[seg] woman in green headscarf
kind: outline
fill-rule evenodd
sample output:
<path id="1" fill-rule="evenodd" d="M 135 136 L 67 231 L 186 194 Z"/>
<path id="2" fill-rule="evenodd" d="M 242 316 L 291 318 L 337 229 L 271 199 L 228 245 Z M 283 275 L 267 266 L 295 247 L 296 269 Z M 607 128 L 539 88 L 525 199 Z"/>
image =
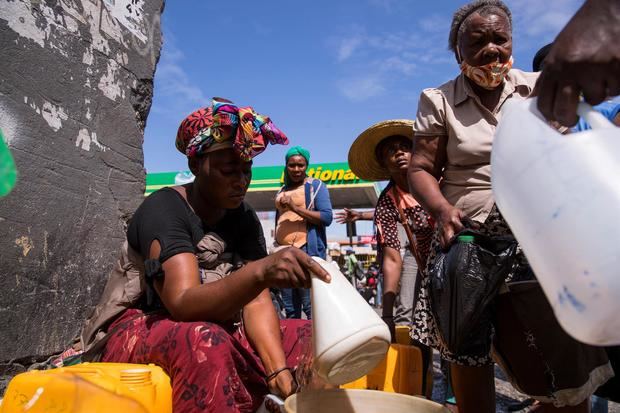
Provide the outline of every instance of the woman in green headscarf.
<path id="1" fill-rule="evenodd" d="M 284 185 L 276 195 L 276 219 L 275 242 L 278 247 L 291 246 L 301 249 L 311 256 L 326 258 L 326 227 L 332 223 L 332 209 L 328 191 L 326 185 L 319 180 L 308 177 L 306 173 L 310 158 L 310 152 L 300 146 L 295 146 L 288 151 L 285 157 Z M 308 319 L 311 319 L 311 308 L 309 290 L 291 288 L 281 289 L 287 319 L 288 318 L 301 318 L 302 309 Z"/>

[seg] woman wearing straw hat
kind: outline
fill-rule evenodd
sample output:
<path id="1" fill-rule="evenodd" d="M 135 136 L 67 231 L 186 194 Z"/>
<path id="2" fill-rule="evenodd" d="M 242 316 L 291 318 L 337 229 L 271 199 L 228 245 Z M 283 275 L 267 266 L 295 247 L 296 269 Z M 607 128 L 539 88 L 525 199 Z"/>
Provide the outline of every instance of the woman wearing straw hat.
<path id="1" fill-rule="evenodd" d="M 379 197 L 375 210 L 374 219 L 377 231 L 377 241 L 379 248 L 379 259 L 384 280 L 383 299 L 383 318 L 394 333 L 394 325 L 411 325 L 416 275 L 418 268 L 425 262 L 433 232 L 433 224 L 429 216 L 409 192 L 407 180 L 407 168 L 411 156 L 413 132 L 413 122 L 409 120 L 387 120 L 373 125 L 360 134 L 350 148 L 348 159 L 352 171 L 360 178 L 371 181 L 390 181 Z M 395 300 L 397 305 L 394 313 Z M 404 255 L 400 254 L 404 248 Z"/>

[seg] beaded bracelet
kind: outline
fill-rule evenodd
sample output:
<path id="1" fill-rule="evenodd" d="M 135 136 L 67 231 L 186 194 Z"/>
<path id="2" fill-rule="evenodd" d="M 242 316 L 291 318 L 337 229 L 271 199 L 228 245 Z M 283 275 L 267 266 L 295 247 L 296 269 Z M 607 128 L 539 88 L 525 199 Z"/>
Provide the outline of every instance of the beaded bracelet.
<path id="1" fill-rule="evenodd" d="M 275 378 L 278 374 L 285 370 L 289 370 L 290 372 L 291 368 L 286 366 L 284 367 L 283 367 L 274 371 L 266 377 L 266 381 L 269 382 Z"/>

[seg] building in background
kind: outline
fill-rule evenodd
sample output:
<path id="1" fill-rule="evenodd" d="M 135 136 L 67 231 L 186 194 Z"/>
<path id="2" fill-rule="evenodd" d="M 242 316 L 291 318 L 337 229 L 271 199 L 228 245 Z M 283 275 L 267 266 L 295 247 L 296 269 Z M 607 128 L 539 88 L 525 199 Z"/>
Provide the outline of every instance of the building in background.
<path id="1" fill-rule="evenodd" d="M 354 175 L 346 162 L 336 163 L 310 164 L 308 168 L 308 175 L 317 179 L 321 179 L 329 189 L 332 206 L 334 210 L 346 208 L 365 209 L 375 208 L 381 189 L 378 183 L 365 181 Z M 284 170 L 284 165 L 276 166 L 254 167 L 252 171 L 253 175 L 249 190 L 246 196 L 246 200 L 257 212 L 262 225 L 268 249 L 273 244 L 275 225 L 275 196 L 283 184 Z M 331 236 L 328 232 L 328 239 L 330 256 L 335 258 L 339 257 L 343 249 L 353 248 L 357 255 L 365 257 L 364 261 L 371 262 L 376 254 L 376 245 L 372 234 L 365 234 L 353 237 L 351 243 L 348 238 Z M 175 172 L 152 173 L 147 174 L 145 196 L 163 187 L 188 183 L 193 181 L 194 177 L 189 171 L 173 171 Z"/>

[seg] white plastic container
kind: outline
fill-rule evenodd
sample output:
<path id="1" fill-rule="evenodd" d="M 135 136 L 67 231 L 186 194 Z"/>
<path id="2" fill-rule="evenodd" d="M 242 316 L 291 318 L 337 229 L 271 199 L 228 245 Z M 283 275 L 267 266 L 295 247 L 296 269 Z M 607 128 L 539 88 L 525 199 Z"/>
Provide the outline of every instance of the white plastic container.
<path id="1" fill-rule="evenodd" d="M 563 136 L 547 124 L 537 110 L 535 99 L 508 102 L 495 135 L 491 159 L 493 191 L 496 203 L 523 249 L 561 325 L 570 335 L 583 342 L 595 345 L 620 345 L 620 179 L 620 130 L 586 104 L 580 104 L 579 113 L 594 129 Z"/>
<path id="2" fill-rule="evenodd" d="M 353 381 L 367 374 L 385 358 L 390 344 L 390 333 L 388 327 L 350 283 L 340 271 L 336 262 L 329 263 L 317 257 L 313 257 L 331 276 L 331 283 L 326 283 L 313 276 L 311 296 L 313 317 L 313 339 L 315 368 L 319 376 L 333 384 L 338 385 Z"/>
<path id="3" fill-rule="evenodd" d="M 328 413 L 375 413 L 379 412 L 402 413 L 449 413 L 448 409 L 437 403 L 419 397 L 373 390 L 345 390 L 336 389 L 332 390 L 310 391 L 295 394 L 287 398 L 284 405 L 286 413 L 303 413 L 307 412 Z"/>

